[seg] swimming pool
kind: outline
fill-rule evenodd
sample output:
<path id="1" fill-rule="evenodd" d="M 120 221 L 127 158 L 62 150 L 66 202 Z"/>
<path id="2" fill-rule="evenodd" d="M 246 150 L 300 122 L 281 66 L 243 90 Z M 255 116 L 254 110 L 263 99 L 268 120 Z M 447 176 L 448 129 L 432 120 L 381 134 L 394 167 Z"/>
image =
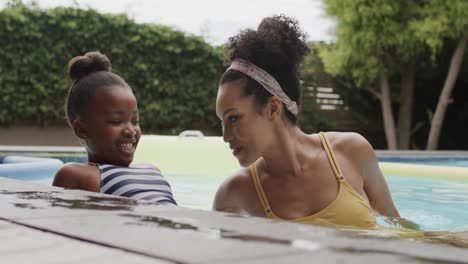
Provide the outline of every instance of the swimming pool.
<path id="1" fill-rule="evenodd" d="M 135 163 L 153 163 L 159 167 L 172 186 L 175 198 L 181 206 L 200 209 L 211 209 L 212 200 L 219 185 L 224 179 L 239 168 L 237 161 L 219 137 L 192 138 L 182 139 L 175 137 L 153 136 L 144 136 L 135 157 Z M 468 231 L 468 178 L 468 174 L 455 177 L 435 175 L 437 177 L 425 177 L 434 171 L 434 167 L 428 167 L 428 171 L 419 176 L 421 170 L 416 170 L 403 176 L 401 172 L 395 173 L 387 167 L 388 163 L 382 166 L 396 206 L 400 212 L 401 216 L 415 222 L 424 230 L 439 230 Z M 425 158 L 417 161 L 424 164 L 450 165 L 455 160 L 458 165 L 468 163 L 468 160 L 448 158 L 445 164 L 443 158 L 431 159 Z M 87 162 L 83 152 L 73 155 L 51 156 L 60 158 L 65 162 Z M 378 159 L 385 162 L 399 160 L 407 165 L 418 158 L 410 158 L 406 160 L 401 157 L 396 157 L 392 160 L 388 157 Z M 36 182 L 51 184 L 53 178 L 37 179 Z M 447 167 L 437 167 L 440 169 L 450 171 Z"/>
<path id="2" fill-rule="evenodd" d="M 422 230 L 437 230 L 468 231 L 468 213 L 466 209 L 468 208 L 468 183 L 466 182 L 436 179 L 417 178 L 413 177 L 387 176 L 386 179 L 388 183 L 396 206 L 400 212 L 401 216 L 418 224 Z"/>
<path id="3" fill-rule="evenodd" d="M 385 162 L 407 163 L 412 164 L 433 165 L 459 167 L 468 167 L 468 158 L 440 157 L 412 157 L 379 157 L 379 161 Z"/>
<path id="4" fill-rule="evenodd" d="M 468 195 L 468 183 L 456 181 L 394 176 L 386 176 L 395 204 L 399 211 L 401 216 L 416 223 L 424 230 L 437 230 L 468 231 Z M 210 210 L 213 198 L 217 188 L 223 179 L 223 175 L 216 176 L 200 175 L 183 175 L 171 174 L 165 174 L 173 189 L 174 197 L 178 200 L 179 205 L 192 208 Z M 50 185 L 52 181 L 51 177 L 34 181 L 41 183 Z"/>

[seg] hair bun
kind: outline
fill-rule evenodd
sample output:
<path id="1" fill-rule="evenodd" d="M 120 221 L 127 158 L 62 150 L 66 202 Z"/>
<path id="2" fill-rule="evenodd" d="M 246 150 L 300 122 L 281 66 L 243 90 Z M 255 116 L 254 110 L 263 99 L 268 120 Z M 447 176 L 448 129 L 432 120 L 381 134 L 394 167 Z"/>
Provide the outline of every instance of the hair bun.
<path id="1" fill-rule="evenodd" d="M 295 72 L 309 50 L 307 43 L 307 35 L 300 29 L 298 21 L 284 15 L 277 15 L 269 17 L 263 19 L 256 30 L 249 29 L 243 30 L 238 34 L 230 38 L 228 43 L 225 47 L 225 65 L 228 66 L 231 62 L 237 58 L 247 60 L 270 73 L 282 71 L 287 68 Z"/>
<path id="2" fill-rule="evenodd" d="M 89 52 L 82 56 L 77 56 L 70 60 L 67 66 L 69 76 L 74 82 L 92 73 L 100 71 L 104 71 L 111 72 L 111 64 L 109 59 L 104 55 L 97 51 L 95 52 Z"/>
<path id="3" fill-rule="evenodd" d="M 279 51 L 280 49 L 286 61 L 293 67 L 299 65 L 309 51 L 309 47 L 307 45 L 307 34 L 302 31 L 299 26 L 299 22 L 295 19 L 288 17 L 283 14 L 275 16 L 269 17 L 263 19 L 258 27 L 258 32 L 262 37 L 263 39 L 267 39 L 276 46 Z"/>

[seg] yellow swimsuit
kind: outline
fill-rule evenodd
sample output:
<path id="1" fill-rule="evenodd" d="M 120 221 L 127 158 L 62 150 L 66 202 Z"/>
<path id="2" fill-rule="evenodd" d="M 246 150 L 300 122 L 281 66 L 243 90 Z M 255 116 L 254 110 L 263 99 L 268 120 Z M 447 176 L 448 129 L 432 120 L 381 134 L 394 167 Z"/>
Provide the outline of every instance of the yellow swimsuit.
<path id="1" fill-rule="evenodd" d="M 376 215 L 366 199 L 361 196 L 345 179 L 342 174 L 334 155 L 330 143 L 323 132 L 319 133 L 323 147 L 326 152 L 333 171 L 339 182 L 339 190 L 337 196 L 334 201 L 330 203 L 327 207 L 312 215 L 287 221 L 306 224 L 322 225 L 323 226 L 347 228 L 374 228 L 376 225 Z M 261 185 L 257 170 L 256 162 L 250 166 L 250 170 L 257 193 L 267 216 L 273 219 L 284 220 L 275 215 L 271 208 Z"/>

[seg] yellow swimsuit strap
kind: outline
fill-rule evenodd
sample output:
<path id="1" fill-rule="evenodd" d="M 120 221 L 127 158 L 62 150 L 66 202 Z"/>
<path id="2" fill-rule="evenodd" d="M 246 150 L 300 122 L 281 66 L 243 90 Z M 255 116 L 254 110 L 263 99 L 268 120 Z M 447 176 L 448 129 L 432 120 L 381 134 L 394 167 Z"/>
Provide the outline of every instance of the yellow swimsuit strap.
<path id="1" fill-rule="evenodd" d="M 275 218 L 275 216 L 272 212 L 271 208 L 265 194 L 261 185 L 257 169 L 257 164 L 258 160 L 254 162 L 254 163 L 250 165 L 250 169 L 256 191 L 259 196 L 261 203 L 264 209 L 266 215 L 271 218 Z"/>
<path id="2" fill-rule="evenodd" d="M 345 179 L 342 173 L 335 156 L 330 143 L 324 132 L 319 132 L 319 135 L 321 139 L 324 148 L 328 157 L 328 159 L 335 174 L 341 185 L 342 182 L 347 188 L 350 193 L 355 196 L 359 199 L 365 202 L 366 206 L 369 208 L 371 208 L 368 201 L 349 184 Z"/>
<path id="3" fill-rule="evenodd" d="M 333 170 L 335 175 L 340 182 L 344 182 L 346 180 L 345 179 L 339 167 L 334 154 L 331 147 L 331 143 L 329 141 L 324 132 L 319 132 L 319 135 L 323 146 L 328 157 L 328 159 Z"/>
<path id="4" fill-rule="evenodd" d="M 257 161 L 250 165 L 250 171 L 253 179 L 254 185 L 263 207 L 266 215 L 271 218 L 278 218 L 272 211 L 270 205 L 262 187 L 259 176 L 257 168 L 258 159 Z M 324 133 L 320 131 L 319 135 L 323 146 L 326 152 L 327 156 L 335 175 L 341 184 L 346 182 L 336 160 L 331 148 L 331 145 Z"/>
<path id="5" fill-rule="evenodd" d="M 345 180 L 332 149 L 331 145 L 325 134 L 326 133 L 320 132 L 319 135 L 322 145 L 336 178 L 338 179 L 340 186 L 338 193 L 334 201 L 325 208 L 315 214 L 296 219 L 288 220 L 295 222 L 311 224 L 321 224 L 333 226 L 338 225 L 346 225 L 352 221 L 353 225 L 365 227 L 371 226 L 375 226 L 375 216 L 367 200 L 360 194 Z M 257 194 L 267 217 L 274 219 L 282 219 L 277 216 L 273 212 L 261 184 L 258 172 L 258 160 L 249 167 Z M 361 201 L 356 202 L 356 198 Z"/>

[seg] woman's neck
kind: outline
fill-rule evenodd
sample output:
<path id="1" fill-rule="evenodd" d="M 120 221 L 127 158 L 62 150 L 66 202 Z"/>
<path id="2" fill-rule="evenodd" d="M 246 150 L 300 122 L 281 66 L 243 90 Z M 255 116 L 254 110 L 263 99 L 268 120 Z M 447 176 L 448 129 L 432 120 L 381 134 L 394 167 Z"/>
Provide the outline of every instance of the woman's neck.
<path id="1" fill-rule="evenodd" d="M 275 139 L 271 146 L 267 148 L 263 156 L 264 165 L 269 175 L 276 176 L 298 176 L 302 175 L 304 161 L 307 159 L 307 150 L 310 145 L 309 140 L 309 136 L 302 131 L 296 126 L 290 125 L 292 126 L 280 127 L 274 131 Z"/>

